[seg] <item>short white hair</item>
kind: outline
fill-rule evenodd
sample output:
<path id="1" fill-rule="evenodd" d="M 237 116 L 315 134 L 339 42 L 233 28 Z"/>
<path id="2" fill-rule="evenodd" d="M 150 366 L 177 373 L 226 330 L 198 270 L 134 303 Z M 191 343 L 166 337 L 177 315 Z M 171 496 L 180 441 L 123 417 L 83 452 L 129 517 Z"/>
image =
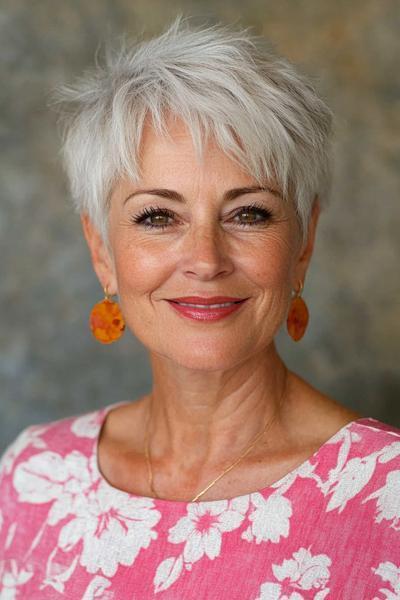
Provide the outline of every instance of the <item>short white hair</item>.
<path id="1" fill-rule="evenodd" d="M 126 175 L 135 182 L 140 178 L 139 150 L 145 118 L 151 117 L 154 128 L 161 134 L 167 135 L 166 116 L 168 111 L 184 120 L 190 132 L 197 154 L 201 158 L 204 140 L 211 135 L 222 150 L 240 165 L 261 184 L 272 180 L 278 184 L 284 199 L 291 199 L 294 203 L 302 233 L 305 241 L 312 205 L 317 196 L 322 208 L 327 202 L 331 177 L 330 141 L 332 128 L 332 114 L 309 80 L 284 58 L 277 56 L 264 38 L 254 36 L 246 29 L 238 30 L 229 25 L 217 24 L 198 27 L 188 23 L 188 18 L 178 17 L 163 33 L 148 40 L 136 40 L 132 45 L 125 41 L 116 48 L 107 47 L 103 63 L 96 61 L 96 66 L 71 85 L 62 86 L 53 94 L 63 117 L 63 158 L 76 211 L 87 213 L 106 242 L 110 196 L 117 179 Z"/>

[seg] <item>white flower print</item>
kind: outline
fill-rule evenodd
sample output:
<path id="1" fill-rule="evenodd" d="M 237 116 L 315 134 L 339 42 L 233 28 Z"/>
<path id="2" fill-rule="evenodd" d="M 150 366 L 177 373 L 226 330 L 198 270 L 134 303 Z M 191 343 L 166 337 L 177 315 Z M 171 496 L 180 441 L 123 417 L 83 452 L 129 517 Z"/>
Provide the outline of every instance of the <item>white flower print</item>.
<path id="1" fill-rule="evenodd" d="M 400 600 L 400 568 L 394 564 L 390 562 L 385 562 L 379 564 L 377 568 L 372 568 L 372 570 L 376 575 L 380 576 L 383 581 L 388 581 L 392 587 L 393 591 L 386 588 L 380 588 L 379 591 L 380 593 L 384 594 L 387 600 Z"/>
<path id="2" fill-rule="evenodd" d="M 75 557 L 70 565 L 63 564 L 54 560 L 58 550 L 57 545 L 50 554 L 47 560 L 46 567 L 46 576 L 40 585 L 40 589 L 44 589 L 45 587 L 50 586 L 62 595 L 64 592 L 65 584 L 71 577 L 74 571 L 78 561 L 78 556 Z"/>
<path id="3" fill-rule="evenodd" d="M 310 596 L 308 594 L 305 598 L 301 593 L 295 592 L 289 593 L 289 595 L 285 593 L 282 594 L 282 586 L 279 584 L 267 582 L 262 584 L 260 590 L 260 595 L 255 599 L 258 600 L 309 600 Z M 329 590 L 327 588 L 318 592 L 313 596 L 313 600 L 322 600 L 329 594 Z"/>
<path id="4" fill-rule="evenodd" d="M 26 461 L 19 464 L 14 471 L 13 484 L 19 495 L 19 501 L 39 504 L 53 501 L 47 520 L 48 525 L 55 525 L 69 514 L 75 514 L 82 495 L 87 490 L 95 483 L 94 474 L 86 457 L 77 451 L 70 452 L 65 458 L 54 452 L 47 451 L 35 455 Z"/>
<path id="5" fill-rule="evenodd" d="M 4 545 L 5 549 L 8 549 L 13 541 L 17 528 L 17 522 L 14 522 L 9 526 L 6 539 Z"/>
<path id="6" fill-rule="evenodd" d="M 30 426 L 21 432 L 8 448 L 6 450 L 2 456 L 0 463 L 0 476 L 2 472 L 8 474 L 11 472 L 16 459 L 27 447 L 32 446 L 35 448 L 40 449 L 46 448 L 46 444 L 40 436 L 42 435 L 47 428 L 46 426 Z"/>
<path id="7" fill-rule="evenodd" d="M 324 495 L 328 492 L 330 487 L 338 478 L 347 461 L 353 443 L 360 441 L 361 437 L 356 433 L 345 427 L 340 430 L 329 440 L 325 443 L 335 445 L 340 443 L 340 444 L 337 454 L 337 461 L 335 467 L 330 470 L 327 480 L 323 482 L 317 475 L 316 478 L 318 485 Z"/>
<path id="8" fill-rule="evenodd" d="M 249 496 L 241 496 L 230 501 L 226 500 L 212 502 L 188 503 L 187 508 L 187 514 L 183 517 L 169 530 L 168 541 L 175 544 L 186 543 L 181 555 L 166 558 L 158 565 L 154 579 L 155 593 L 166 590 L 179 578 L 184 568 L 190 571 L 193 564 L 205 556 L 212 560 L 220 554 L 222 542 L 222 534 L 237 529 L 243 521 L 249 506 Z"/>
<path id="9" fill-rule="evenodd" d="M 266 582 L 261 585 L 260 590 L 259 596 L 254 600 L 282 600 L 281 591 L 281 585 L 276 583 L 270 582 Z"/>
<path id="10" fill-rule="evenodd" d="M 274 488 L 279 490 L 279 494 L 284 495 L 282 494 L 286 493 L 295 482 L 298 477 L 303 478 L 309 478 L 314 479 L 314 470 L 316 465 L 307 460 L 292 471 L 279 480 L 271 484 L 270 488 Z"/>
<path id="11" fill-rule="evenodd" d="M 392 443 L 386 446 L 380 451 L 379 462 L 382 463 L 386 463 L 400 455 L 400 442 L 392 442 Z"/>
<path id="12" fill-rule="evenodd" d="M 350 596 L 360 594 L 374 600 L 400 600 L 400 565 L 396 551 L 396 537 L 400 530 L 400 442 L 382 435 L 372 438 L 370 429 L 360 425 L 362 444 L 348 431 L 341 434 L 325 455 L 317 454 L 264 491 L 229 500 L 193 503 L 167 503 L 121 492 L 107 483 L 99 472 L 93 445 L 104 414 L 102 410 L 95 418 L 93 414 L 65 421 L 62 426 L 49 430 L 36 448 L 32 445 L 16 458 L 11 471 L 0 484 L 0 497 L 5 484 L 6 504 L 0 506 L 0 600 L 16 600 L 20 598 L 73 596 L 82 600 L 116 600 L 117 596 L 171 598 L 227 596 L 257 600 L 327 600 L 345 588 Z M 333 554 L 324 542 L 340 529 L 343 543 L 357 544 L 362 536 L 373 541 L 372 561 L 368 549 L 354 569 L 345 570 L 345 556 Z M 325 536 L 312 529 L 316 516 L 323 516 L 328 505 Z M 129 571 L 128 576 L 120 585 L 121 572 Z M 363 531 L 357 529 L 361 518 L 366 522 Z M 231 577 L 241 570 L 240 578 Z"/>
<path id="13" fill-rule="evenodd" d="M 154 579 L 154 583 L 155 593 L 166 590 L 169 587 L 178 579 L 182 571 L 183 567 L 183 559 L 181 554 L 177 557 L 170 557 L 161 562 L 158 567 Z"/>
<path id="14" fill-rule="evenodd" d="M 238 512 L 244 516 L 242 517 L 245 517 L 248 511 L 250 504 L 250 496 L 248 495 L 242 495 L 244 496 L 239 496 L 229 501 L 229 509 Z"/>
<path id="15" fill-rule="evenodd" d="M 97 598 L 101 600 L 112 600 L 114 597 L 114 592 L 105 590 L 111 586 L 111 581 L 103 577 L 99 576 L 95 576 L 92 580 L 87 587 L 81 600 L 93 600 Z"/>
<path id="16" fill-rule="evenodd" d="M 383 519 L 391 521 L 390 527 L 396 530 L 400 530 L 400 470 L 388 472 L 385 485 L 372 493 L 362 501 L 363 503 L 375 498 L 377 499 L 377 515 L 374 522 L 380 523 Z"/>
<path id="17" fill-rule="evenodd" d="M 353 442 L 358 442 L 361 438 L 357 433 L 352 432 L 348 429 L 344 429 L 331 439 L 330 442 L 336 441 L 340 433 L 344 440 L 339 448 L 337 464 L 335 468 L 330 470 L 328 479 L 323 482 L 316 477 L 318 485 L 324 495 L 331 495 L 326 511 L 328 512 L 337 509 L 339 513 L 343 511 L 346 506 L 348 501 L 352 499 L 362 491 L 372 478 L 374 474 L 377 462 L 381 463 L 385 463 L 397 457 L 400 453 L 400 442 L 394 442 L 368 455 L 361 457 L 355 457 L 349 460 L 348 459 L 351 448 Z"/>
<path id="18" fill-rule="evenodd" d="M 185 546 L 183 552 L 183 558 L 185 563 L 193 563 L 199 560 L 205 555 L 212 560 L 220 554 L 222 537 L 222 533 L 232 531 L 240 526 L 244 518 L 244 514 L 235 508 L 240 507 L 229 506 L 228 501 L 216 501 L 214 502 L 205 502 L 188 504 L 187 511 L 187 515 L 181 518 L 169 531 L 168 541 L 176 544 L 185 542 Z"/>
<path id="19" fill-rule="evenodd" d="M 157 538 L 157 533 L 152 528 L 160 521 L 161 514 L 153 508 L 155 503 L 150 499 L 144 498 L 133 498 L 126 494 L 115 489 L 111 491 L 102 481 L 96 490 L 90 490 L 88 494 L 81 496 L 80 502 L 75 505 L 76 516 L 72 519 L 61 529 L 59 537 L 59 545 L 62 550 L 69 551 L 82 539 L 83 545 L 79 563 L 90 573 L 95 573 L 100 569 L 107 578 L 115 575 L 119 564 L 126 566 L 132 565 L 139 552 L 143 548 L 147 548 L 152 540 Z"/>
<path id="20" fill-rule="evenodd" d="M 0 594 L 1 600 L 13 600 L 17 598 L 18 594 L 18 587 L 24 585 L 33 575 L 32 571 L 21 569 L 19 570 L 16 560 L 12 559 L 9 562 L 9 569 L 7 569 L 4 563 L 1 564 L 0 573 Z"/>
<path id="21" fill-rule="evenodd" d="M 316 589 L 320 590 L 313 596 L 314 600 L 321 600 L 327 596 L 330 590 L 326 586 L 330 576 L 329 566 L 331 565 L 331 560 L 326 554 L 312 555 L 309 548 L 300 548 L 298 551 L 294 552 L 291 559 L 285 559 L 281 565 L 274 564 L 272 567 L 273 572 L 277 580 L 281 582 L 287 579 L 287 585 L 298 590 L 309 590 Z M 284 586 L 275 582 L 266 582 L 261 585 L 259 597 L 255 600 L 300 600 L 304 598 L 300 592 L 289 590 L 290 595 L 282 594 Z M 311 598 L 308 594 L 306 597 Z"/>
<path id="22" fill-rule="evenodd" d="M 47 518 L 32 543 L 28 555 L 39 542 L 46 525 L 53 526 L 71 514 L 73 518 L 60 529 L 58 541 L 59 547 L 64 551 L 70 551 L 82 539 L 83 545 L 79 563 L 91 573 L 96 573 L 100 568 L 105 576 L 113 576 L 117 570 L 118 564 L 131 565 L 141 548 L 147 548 L 152 540 L 158 536 L 152 528 L 159 520 L 161 516 L 159 512 L 153 509 L 154 503 L 149 499 L 132 498 L 116 489 L 111 488 L 99 479 L 95 466 L 96 456 L 89 459 L 77 451 L 73 451 L 64 458 L 53 452 L 44 452 L 33 456 L 15 469 L 13 482 L 20 501 L 34 504 L 52 502 Z M 114 548 L 114 552 L 109 552 L 109 548 Z"/>
<path id="23" fill-rule="evenodd" d="M 71 425 L 71 430 L 75 436 L 80 437 L 85 437 L 94 439 L 98 436 L 100 427 L 103 419 L 101 411 L 96 411 L 81 416 L 74 419 Z"/>
<path id="24" fill-rule="evenodd" d="M 343 511 L 348 501 L 354 498 L 367 484 L 370 480 L 375 470 L 378 453 L 374 453 L 364 457 L 356 457 L 349 460 L 340 472 L 336 474 L 336 479 L 330 482 L 330 487 L 326 494 L 332 494 L 325 511 L 328 512 L 337 509 L 340 514 Z"/>
<path id="25" fill-rule="evenodd" d="M 279 542 L 281 537 L 288 537 L 289 531 L 290 518 L 292 514 L 292 506 L 290 500 L 279 493 L 271 494 L 268 498 L 264 498 L 260 493 L 253 493 L 250 497 L 255 510 L 251 511 L 249 517 L 251 524 L 242 535 L 242 539 L 251 542 L 255 539 L 256 545 L 262 542 L 271 541 L 275 543 Z"/>
<path id="26" fill-rule="evenodd" d="M 328 568 L 331 564 L 331 560 L 326 554 L 312 555 L 310 549 L 300 548 L 298 551 L 293 553 L 293 559 L 288 560 L 284 560 L 281 566 L 277 565 L 273 565 L 273 571 L 276 578 L 280 581 L 289 577 L 291 582 L 296 584 L 296 587 L 306 590 L 317 588 L 324 587 L 330 576 L 330 573 Z"/>

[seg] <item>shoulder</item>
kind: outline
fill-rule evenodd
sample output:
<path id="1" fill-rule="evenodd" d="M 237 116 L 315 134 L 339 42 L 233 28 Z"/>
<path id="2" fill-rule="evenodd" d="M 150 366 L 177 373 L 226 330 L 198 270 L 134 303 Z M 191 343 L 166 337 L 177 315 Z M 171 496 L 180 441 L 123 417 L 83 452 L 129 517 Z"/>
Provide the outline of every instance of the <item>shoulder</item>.
<path id="1" fill-rule="evenodd" d="M 110 407 L 105 407 L 93 411 L 75 415 L 50 422 L 32 425 L 22 430 L 6 449 L 0 460 L 0 478 L 12 473 L 18 464 L 40 455 L 41 459 L 47 458 L 50 462 L 57 455 L 64 456 L 73 451 L 86 454 L 93 445 L 95 439 L 98 435 L 105 413 Z"/>
<path id="2" fill-rule="evenodd" d="M 351 422 L 334 437 L 332 441 L 339 443 L 338 452 L 345 452 L 348 459 L 353 459 L 349 464 L 353 466 L 360 463 L 360 468 L 369 466 L 375 477 L 382 476 L 389 471 L 395 469 L 400 469 L 400 428 L 371 417 L 362 417 Z"/>
<path id="3" fill-rule="evenodd" d="M 341 431 L 331 440 L 336 447 L 333 453 L 337 459 L 337 466 L 330 474 L 329 493 L 332 494 L 328 507 L 332 509 L 341 506 L 341 510 L 352 497 L 360 498 L 361 505 L 380 498 L 385 498 L 387 513 L 392 513 L 396 518 L 396 524 L 390 527 L 397 527 L 397 522 L 400 517 L 400 505 L 397 499 L 400 495 L 400 428 L 370 417 L 363 417 L 351 423 Z M 374 522 L 380 522 L 378 516 Z M 358 504 L 357 510 L 361 509 Z"/>
<path id="4" fill-rule="evenodd" d="M 353 422 L 351 425 L 352 432 L 358 435 L 361 439 L 369 453 L 380 448 L 384 447 L 388 444 L 400 449 L 400 429 L 396 426 L 386 423 L 372 417 L 361 417 Z"/>
<path id="5" fill-rule="evenodd" d="M 348 496 L 359 494 L 358 515 L 361 504 L 362 505 L 372 510 L 374 524 L 382 526 L 376 531 L 391 544 L 394 540 L 388 541 L 391 535 L 395 536 L 397 548 L 400 517 L 400 428 L 369 417 L 359 419 L 351 425 L 351 444 L 356 449 L 354 453 L 350 452 L 351 459 L 347 463 L 343 469 L 342 488 Z"/>

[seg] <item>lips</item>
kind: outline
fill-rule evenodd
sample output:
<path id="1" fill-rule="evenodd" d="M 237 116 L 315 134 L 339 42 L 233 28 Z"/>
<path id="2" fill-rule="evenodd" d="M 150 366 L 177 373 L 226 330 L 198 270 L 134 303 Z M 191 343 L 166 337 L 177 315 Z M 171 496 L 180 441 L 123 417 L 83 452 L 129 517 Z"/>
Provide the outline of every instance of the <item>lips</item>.
<path id="1" fill-rule="evenodd" d="M 244 298 L 222 296 L 206 297 L 191 296 L 187 297 L 181 297 L 169 299 L 170 302 L 175 302 L 181 304 L 187 304 L 201 306 L 199 305 L 206 306 L 217 304 L 236 303 L 242 302 L 246 299 Z"/>
<path id="2" fill-rule="evenodd" d="M 194 296 L 171 299 L 167 301 L 181 316 L 197 321 L 213 321 L 220 320 L 239 310 L 248 298 L 241 299 L 236 297 L 216 296 L 207 298 Z"/>

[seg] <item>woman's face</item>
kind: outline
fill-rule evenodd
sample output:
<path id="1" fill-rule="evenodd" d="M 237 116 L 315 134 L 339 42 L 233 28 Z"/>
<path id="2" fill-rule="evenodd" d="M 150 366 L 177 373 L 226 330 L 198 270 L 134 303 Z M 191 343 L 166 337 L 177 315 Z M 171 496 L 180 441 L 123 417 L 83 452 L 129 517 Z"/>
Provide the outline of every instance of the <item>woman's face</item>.
<path id="1" fill-rule="evenodd" d="M 141 148 L 142 178 L 138 185 L 123 179 L 113 189 L 109 219 L 109 239 L 113 257 L 109 255 L 87 218 L 82 217 L 95 268 L 103 287 L 108 286 L 110 293 L 118 293 L 120 305 L 127 325 L 135 335 L 151 351 L 185 367 L 201 370 L 217 370 L 231 367 L 266 349 L 271 343 L 277 331 L 286 318 L 292 291 L 304 278 L 311 252 L 318 215 L 317 206 L 311 219 L 309 241 L 306 247 L 301 248 L 300 231 L 293 206 L 281 200 L 278 189 L 271 183 L 270 189 L 255 191 L 243 189 L 257 186 L 256 181 L 222 152 L 213 141 L 206 146 L 202 164 L 198 164 L 190 135 L 181 120 L 170 124 L 171 140 L 158 136 L 150 126 L 145 127 Z M 246 298 L 237 311 L 217 320 L 198 320 L 182 315 L 168 300 L 185 296 Z M 255 203 L 255 208 L 245 208 Z"/>

